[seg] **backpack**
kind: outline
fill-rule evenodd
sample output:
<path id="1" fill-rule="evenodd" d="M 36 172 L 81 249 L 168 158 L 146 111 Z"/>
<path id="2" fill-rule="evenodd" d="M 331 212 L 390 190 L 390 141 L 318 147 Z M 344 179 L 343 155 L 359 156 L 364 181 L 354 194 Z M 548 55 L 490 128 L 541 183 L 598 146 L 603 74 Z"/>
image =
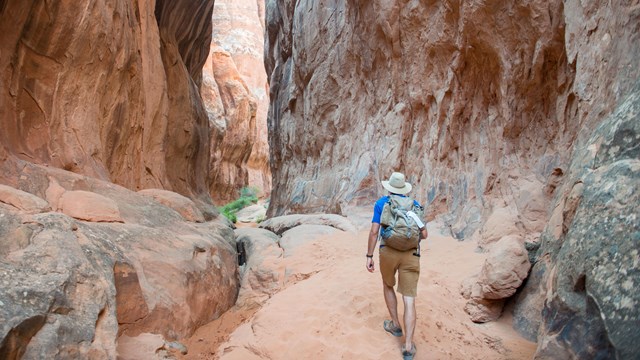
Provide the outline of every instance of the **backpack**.
<path id="1" fill-rule="evenodd" d="M 412 211 L 416 214 L 418 218 L 422 219 L 424 212 L 423 207 L 416 204 L 412 198 L 393 195 L 389 195 L 388 200 L 382 211 L 380 223 L 383 227 L 380 234 L 385 246 L 389 246 L 397 250 L 404 251 L 418 248 L 420 237 L 420 228 L 414 219 L 406 213 Z"/>

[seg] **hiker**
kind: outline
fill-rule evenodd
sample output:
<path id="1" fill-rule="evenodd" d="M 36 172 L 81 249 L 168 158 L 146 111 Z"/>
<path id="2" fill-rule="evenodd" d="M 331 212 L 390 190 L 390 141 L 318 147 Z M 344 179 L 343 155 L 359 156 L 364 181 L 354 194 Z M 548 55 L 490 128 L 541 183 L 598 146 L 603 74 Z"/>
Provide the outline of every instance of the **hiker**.
<path id="1" fill-rule="evenodd" d="M 402 337 L 403 331 L 398 317 L 397 304 L 397 298 L 394 289 L 396 282 L 396 271 L 398 275 L 398 292 L 402 294 L 404 305 L 404 326 L 405 340 L 402 346 L 402 354 L 404 359 L 412 359 L 417 350 L 413 341 L 416 319 L 415 300 L 420 269 L 419 241 L 427 238 L 426 224 L 419 218 L 423 216 L 422 208 L 419 203 L 406 195 L 412 190 L 412 186 L 406 182 L 404 174 L 397 172 L 393 172 L 388 181 L 382 181 L 382 186 L 391 194 L 382 197 L 376 201 L 368 241 L 368 250 L 366 256 L 366 267 L 369 272 L 374 272 L 375 268 L 373 256 L 378 237 L 381 241 L 379 251 L 380 271 L 383 282 L 383 294 L 391 319 L 384 321 L 383 326 L 386 331 L 397 337 Z M 410 230 L 414 235 L 411 239 L 401 239 L 402 243 L 388 234 L 396 230 L 394 227 L 405 226 L 404 233 Z M 397 223 L 389 218 L 394 216 L 395 208 L 407 215 Z"/>

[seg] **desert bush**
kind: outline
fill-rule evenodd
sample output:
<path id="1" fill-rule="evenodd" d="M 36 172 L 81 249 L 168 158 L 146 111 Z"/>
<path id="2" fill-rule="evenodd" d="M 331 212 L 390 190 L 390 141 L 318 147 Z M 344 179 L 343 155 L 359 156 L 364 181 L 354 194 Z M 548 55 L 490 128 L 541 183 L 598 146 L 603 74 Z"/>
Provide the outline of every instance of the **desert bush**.
<path id="1" fill-rule="evenodd" d="M 240 190 L 240 197 L 237 199 L 219 208 L 220 212 L 228 219 L 234 223 L 237 221 L 236 213 L 240 210 L 250 205 L 257 203 L 258 199 L 257 195 L 259 190 L 253 187 L 245 187 Z"/>

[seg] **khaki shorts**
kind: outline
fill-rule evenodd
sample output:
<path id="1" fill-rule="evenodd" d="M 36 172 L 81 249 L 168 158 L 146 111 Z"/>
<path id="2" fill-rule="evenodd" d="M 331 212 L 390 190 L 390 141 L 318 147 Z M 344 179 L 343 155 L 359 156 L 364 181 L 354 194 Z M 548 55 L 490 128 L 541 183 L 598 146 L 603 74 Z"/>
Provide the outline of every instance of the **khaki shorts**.
<path id="1" fill-rule="evenodd" d="M 413 255 L 415 250 L 402 251 L 396 250 L 387 246 L 382 246 L 379 251 L 379 260 L 381 273 L 384 284 L 390 287 L 394 287 L 396 283 L 395 275 L 398 271 L 398 286 L 397 291 L 405 296 L 412 297 L 417 297 L 417 287 L 420 271 L 420 257 Z"/>

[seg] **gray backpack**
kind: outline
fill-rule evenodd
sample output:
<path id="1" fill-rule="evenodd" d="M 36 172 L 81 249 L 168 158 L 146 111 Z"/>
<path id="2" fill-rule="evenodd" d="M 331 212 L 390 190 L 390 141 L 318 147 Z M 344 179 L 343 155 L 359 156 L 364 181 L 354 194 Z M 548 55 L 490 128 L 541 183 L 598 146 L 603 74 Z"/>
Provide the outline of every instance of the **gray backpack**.
<path id="1" fill-rule="evenodd" d="M 420 237 L 420 228 L 414 219 L 406 213 L 413 211 L 421 220 L 425 212 L 421 206 L 416 205 L 412 198 L 393 195 L 389 195 L 388 200 L 383 209 L 380 222 L 383 227 L 380 234 L 385 246 L 388 246 L 401 251 L 405 251 L 418 248 Z"/>

